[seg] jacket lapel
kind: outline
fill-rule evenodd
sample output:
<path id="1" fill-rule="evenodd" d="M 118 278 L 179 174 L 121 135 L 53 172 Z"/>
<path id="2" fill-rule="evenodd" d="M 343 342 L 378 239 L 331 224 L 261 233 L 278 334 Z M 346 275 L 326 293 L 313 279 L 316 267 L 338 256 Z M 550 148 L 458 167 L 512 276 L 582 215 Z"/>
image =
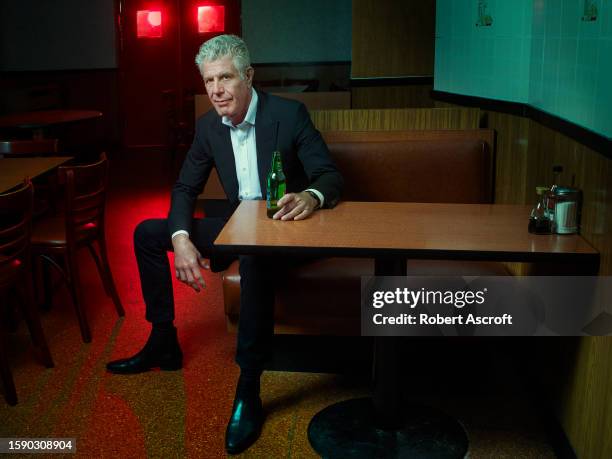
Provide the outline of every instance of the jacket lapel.
<path id="1" fill-rule="evenodd" d="M 216 137 L 213 149 L 215 153 L 215 160 L 220 179 L 228 193 L 228 198 L 233 201 L 238 199 L 238 185 L 234 155 L 229 128 L 221 123 L 221 119 L 219 116 L 215 133 Z"/>
<path id="2" fill-rule="evenodd" d="M 277 121 L 269 118 L 265 109 L 267 100 L 266 96 L 262 92 L 258 92 L 259 101 L 258 102 L 257 115 L 255 123 L 258 172 L 262 195 L 263 200 L 266 196 L 267 180 L 267 175 L 270 169 L 271 164 L 272 154 L 276 147 Z"/>

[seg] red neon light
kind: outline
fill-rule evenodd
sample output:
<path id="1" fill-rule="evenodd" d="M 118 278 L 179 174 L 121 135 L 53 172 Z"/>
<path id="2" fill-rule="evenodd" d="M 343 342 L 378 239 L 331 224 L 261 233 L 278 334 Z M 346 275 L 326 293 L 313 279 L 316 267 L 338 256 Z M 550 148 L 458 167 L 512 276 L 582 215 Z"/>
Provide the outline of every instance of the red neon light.
<path id="1" fill-rule="evenodd" d="M 154 27 L 160 26 L 161 24 L 161 12 L 159 11 L 150 11 L 148 14 L 147 19 L 150 25 Z"/>
<path id="2" fill-rule="evenodd" d="M 158 38 L 162 37 L 162 13 L 158 10 L 137 10 L 137 37 L 142 38 L 144 37 L 149 38 Z"/>
<path id="3" fill-rule="evenodd" d="M 220 5 L 207 5 L 203 6 L 199 6 L 197 9 L 198 33 L 205 33 L 224 32 L 225 30 L 224 16 L 225 10 L 224 6 Z"/>

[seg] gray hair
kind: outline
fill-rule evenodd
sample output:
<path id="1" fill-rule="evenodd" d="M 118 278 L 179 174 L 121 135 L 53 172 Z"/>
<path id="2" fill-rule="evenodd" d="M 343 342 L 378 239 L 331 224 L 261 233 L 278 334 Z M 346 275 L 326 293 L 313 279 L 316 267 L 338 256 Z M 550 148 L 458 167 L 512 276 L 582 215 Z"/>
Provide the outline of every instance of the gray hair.
<path id="1" fill-rule="evenodd" d="M 217 36 L 203 43 L 200 48 L 198 53 L 195 58 L 195 62 L 201 73 L 202 71 L 202 64 L 206 61 L 214 61 L 229 55 L 232 59 L 234 64 L 242 79 L 246 79 L 246 71 L 250 66 L 250 57 L 248 49 L 244 41 L 238 36 L 225 34 Z"/>

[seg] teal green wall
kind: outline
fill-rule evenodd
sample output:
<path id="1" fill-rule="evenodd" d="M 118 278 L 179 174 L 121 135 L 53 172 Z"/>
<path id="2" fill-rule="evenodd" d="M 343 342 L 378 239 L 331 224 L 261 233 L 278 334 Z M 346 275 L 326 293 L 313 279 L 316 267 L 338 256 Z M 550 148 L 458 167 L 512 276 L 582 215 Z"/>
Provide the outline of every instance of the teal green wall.
<path id="1" fill-rule="evenodd" d="M 595 1 L 599 13 L 596 21 L 589 22 L 581 20 L 584 6 L 584 0 L 535 0 L 533 5 L 532 45 L 529 99 L 530 104 L 547 112 L 552 113 L 603 134 L 612 138 L 612 0 Z"/>
<path id="2" fill-rule="evenodd" d="M 438 0 L 436 4 L 436 38 L 434 84 L 436 90 L 510 101 L 528 102 L 529 90 L 529 67 L 531 47 L 532 0 L 509 0 L 489 1 L 488 6 L 493 18 L 493 24 L 488 27 L 476 27 L 478 4 L 478 0 Z"/>
<path id="3" fill-rule="evenodd" d="M 441 91 L 526 103 L 612 138 L 612 0 L 595 0 L 598 16 L 596 21 L 582 21 L 584 0 L 487 0 L 487 11 L 493 19 L 492 25 L 487 27 L 476 26 L 479 0 L 437 0 L 434 88 Z"/>

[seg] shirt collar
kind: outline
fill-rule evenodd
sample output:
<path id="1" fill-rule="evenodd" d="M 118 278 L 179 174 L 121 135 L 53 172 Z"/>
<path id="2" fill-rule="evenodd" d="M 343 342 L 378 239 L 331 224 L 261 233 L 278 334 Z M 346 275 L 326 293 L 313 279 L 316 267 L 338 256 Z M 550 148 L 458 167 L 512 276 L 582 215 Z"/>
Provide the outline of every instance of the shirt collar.
<path id="1" fill-rule="evenodd" d="M 231 128 L 239 127 L 246 127 L 248 123 L 248 125 L 254 126 L 256 118 L 257 111 L 258 97 L 257 93 L 253 87 L 252 89 L 251 100 L 246 114 L 244 119 L 238 126 L 234 126 L 231 121 L 227 116 L 222 116 L 222 123 L 227 126 Z"/>

